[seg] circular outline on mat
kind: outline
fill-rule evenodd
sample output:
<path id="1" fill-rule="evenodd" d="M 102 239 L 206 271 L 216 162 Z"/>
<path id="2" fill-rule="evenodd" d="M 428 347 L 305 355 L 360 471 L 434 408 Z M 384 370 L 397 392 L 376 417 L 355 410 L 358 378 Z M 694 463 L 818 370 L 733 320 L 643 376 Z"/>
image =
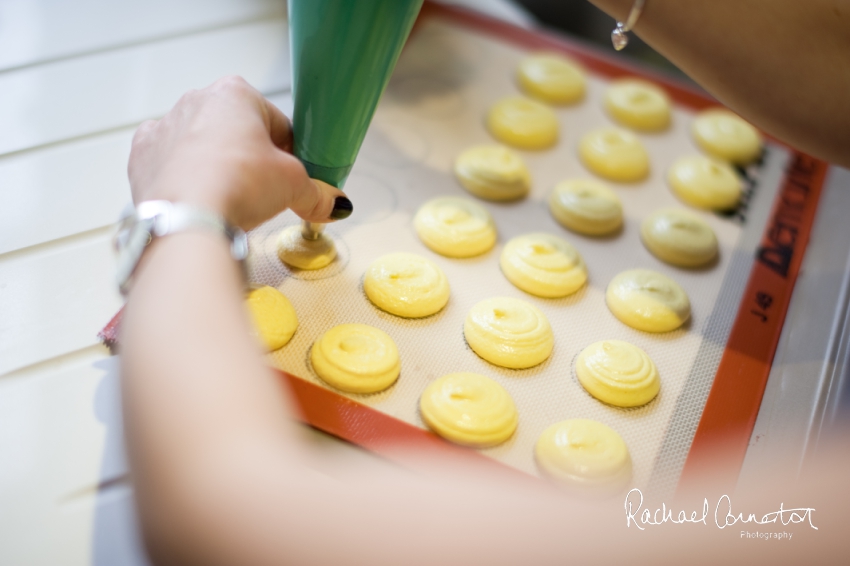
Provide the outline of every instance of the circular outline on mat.
<path id="1" fill-rule="evenodd" d="M 442 121 L 452 118 L 464 113 L 470 106 L 469 100 L 461 86 L 456 85 L 453 77 L 437 76 L 430 79 L 414 74 L 406 76 L 400 75 L 394 84 L 388 86 L 386 100 L 393 106 L 407 110 L 415 109 L 418 115 L 431 120 Z M 444 92 L 440 93 L 440 98 L 433 97 L 443 103 L 435 108 L 422 107 L 428 103 L 429 92 L 420 87 L 423 85 L 432 87 L 432 93 L 436 91 L 436 87 L 447 87 Z M 413 97 L 409 94 L 420 94 L 420 98 Z"/>
<path id="2" fill-rule="evenodd" d="M 402 160 L 396 161 L 391 160 L 387 161 L 380 158 L 376 158 L 376 153 L 369 153 L 369 146 L 366 146 L 366 151 L 361 153 L 361 159 L 372 165 L 394 170 L 407 169 L 426 163 L 427 159 L 431 155 L 432 149 L 431 145 L 426 137 L 416 127 L 402 121 L 398 121 L 394 123 L 393 127 L 404 130 L 406 134 L 416 138 L 421 144 L 422 149 L 421 154 L 412 158 L 395 148 L 388 136 L 382 131 L 380 131 L 384 138 L 384 142 L 393 147 L 402 156 Z M 368 139 L 368 133 L 367 138 L 363 141 L 365 146 Z M 375 150 L 383 149 L 379 147 Z"/>
<path id="3" fill-rule="evenodd" d="M 275 271 L 283 273 L 284 277 L 291 277 L 295 279 L 310 281 L 330 278 L 342 273 L 350 261 L 350 251 L 344 238 L 338 231 L 327 226 L 324 232 L 333 238 L 336 248 L 337 254 L 333 261 L 325 267 L 315 270 L 303 270 L 291 267 L 280 260 L 277 254 L 277 241 L 281 231 L 293 225 L 289 224 L 273 230 L 261 240 L 262 255 Z"/>
<path id="4" fill-rule="evenodd" d="M 396 190 L 392 187 L 390 183 L 375 175 L 368 173 L 359 173 L 355 172 L 352 176 L 356 179 L 367 179 L 375 185 L 386 191 L 390 196 L 389 206 L 385 213 L 373 219 L 364 220 L 358 219 L 356 209 L 350 218 L 350 224 L 355 225 L 366 225 L 380 222 L 392 216 L 397 210 L 400 204 L 400 200 Z M 333 236 L 335 231 L 329 231 Z M 348 187 L 348 181 L 346 181 L 346 187 Z"/>

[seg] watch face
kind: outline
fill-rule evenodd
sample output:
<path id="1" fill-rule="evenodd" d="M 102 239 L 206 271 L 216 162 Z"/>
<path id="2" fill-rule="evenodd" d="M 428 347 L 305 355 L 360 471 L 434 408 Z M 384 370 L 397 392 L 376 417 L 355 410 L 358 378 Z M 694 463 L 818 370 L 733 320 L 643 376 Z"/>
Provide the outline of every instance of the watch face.
<path id="1" fill-rule="evenodd" d="M 236 228 L 232 236 L 231 249 L 231 254 L 234 259 L 238 261 L 244 261 L 248 256 L 249 251 L 248 238 L 246 233 L 240 229 Z"/>
<path id="2" fill-rule="evenodd" d="M 117 231 L 112 240 L 114 251 L 119 254 L 126 246 L 132 228 L 135 224 L 136 218 L 132 215 L 123 216 L 120 220 L 118 226 Z"/>
<path id="3" fill-rule="evenodd" d="M 119 224 L 119 230 L 113 241 L 118 253 L 116 274 L 119 287 L 123 295 L 128 292 L 132 276 L 144 250 L 151 240 L 151 232 L 155 218 L 138 219 L 131 217 Z"/>
<path id="4" fill-rule="evenodd" d="M 134 213 L 121 219 L 116 233 L 113 239 L 113 244 L 117 253 L 117 281 L 122 294 L 127 294 L 135 270 L 146 248 L 153 238 L 188 230 L 201 230 L 218 234 L 225 237 L 230 241 L 231 253 L 234 259 L 241 262 L 248 256 L 248 237 L 241 229 L 228 227 L 223 218 L 209 212 L 186 205 L 164 201 L 146 201 L 138 204 Z"/>

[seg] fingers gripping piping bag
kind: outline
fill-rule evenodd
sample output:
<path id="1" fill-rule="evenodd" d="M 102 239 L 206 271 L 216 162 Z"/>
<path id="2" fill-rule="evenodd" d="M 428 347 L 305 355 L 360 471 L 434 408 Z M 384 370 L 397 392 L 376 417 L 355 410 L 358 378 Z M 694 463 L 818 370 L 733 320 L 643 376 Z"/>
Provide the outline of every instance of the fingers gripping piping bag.
<path id="1" fill-rule="evenodd" d="M 388 82 L 404 44 L 422 5 L 422 0 L 289 0 L 289 13 L 294 107 L 293 118 L 294 152 L 304 165 L 310 177 L 342 189 L 356 158 L 379 100 Z M 301 234 L 308 239 L 319 239 L 323 225 L 304 222 Z"/>

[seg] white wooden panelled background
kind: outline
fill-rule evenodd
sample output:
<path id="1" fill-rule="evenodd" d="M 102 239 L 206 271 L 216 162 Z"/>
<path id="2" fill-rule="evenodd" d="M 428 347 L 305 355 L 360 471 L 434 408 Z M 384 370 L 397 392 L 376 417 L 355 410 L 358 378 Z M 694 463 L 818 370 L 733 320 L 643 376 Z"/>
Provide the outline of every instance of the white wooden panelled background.
<path id="1" fill-rule="evenodd" d="M 117 362 L 97 340 L 96 333 L 123 304 L 114 284 L 111 238 L 119 213 L 131 201 L 125 166 L 133 131 L 141 121 L 162 116 L 187 89 L 203 87 L 225 74 L 238 74 L 276 101 L 289 90 L 287 31 L 284 0 L 0 0 L 0 565 L 145 564 L 132 519 L 131 491 L 122 449 Z M 455 0 L 526 26 L 531 20 L 507 0 Z M 315 437 L 336 450 L 348 450 L 340 444 Z"/>

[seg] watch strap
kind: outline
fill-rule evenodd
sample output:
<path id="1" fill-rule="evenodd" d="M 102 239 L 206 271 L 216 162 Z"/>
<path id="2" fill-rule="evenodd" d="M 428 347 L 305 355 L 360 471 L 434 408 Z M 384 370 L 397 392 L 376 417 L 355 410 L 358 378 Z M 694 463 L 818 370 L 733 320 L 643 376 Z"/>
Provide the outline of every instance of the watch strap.
<path id="1" fill-rule="evenodd" d="M 129 290 L 133 275 L 146 248 L 154 239 L 171 234 L 189 231 L 204 231 L 218 233 L 225 237 L 230 244 L 231 256 L 242 264 L 244 274 L 244 262 L 248 254 L 248 240 L 244 230 L 231 226 L 220 215 L 183 203 L 175 203 L 160 200 L 140 202 L 133 212 L 121 221 L 115 243 L 118 252 L 117 277 L 120 291 L 126 295 Z"/>

